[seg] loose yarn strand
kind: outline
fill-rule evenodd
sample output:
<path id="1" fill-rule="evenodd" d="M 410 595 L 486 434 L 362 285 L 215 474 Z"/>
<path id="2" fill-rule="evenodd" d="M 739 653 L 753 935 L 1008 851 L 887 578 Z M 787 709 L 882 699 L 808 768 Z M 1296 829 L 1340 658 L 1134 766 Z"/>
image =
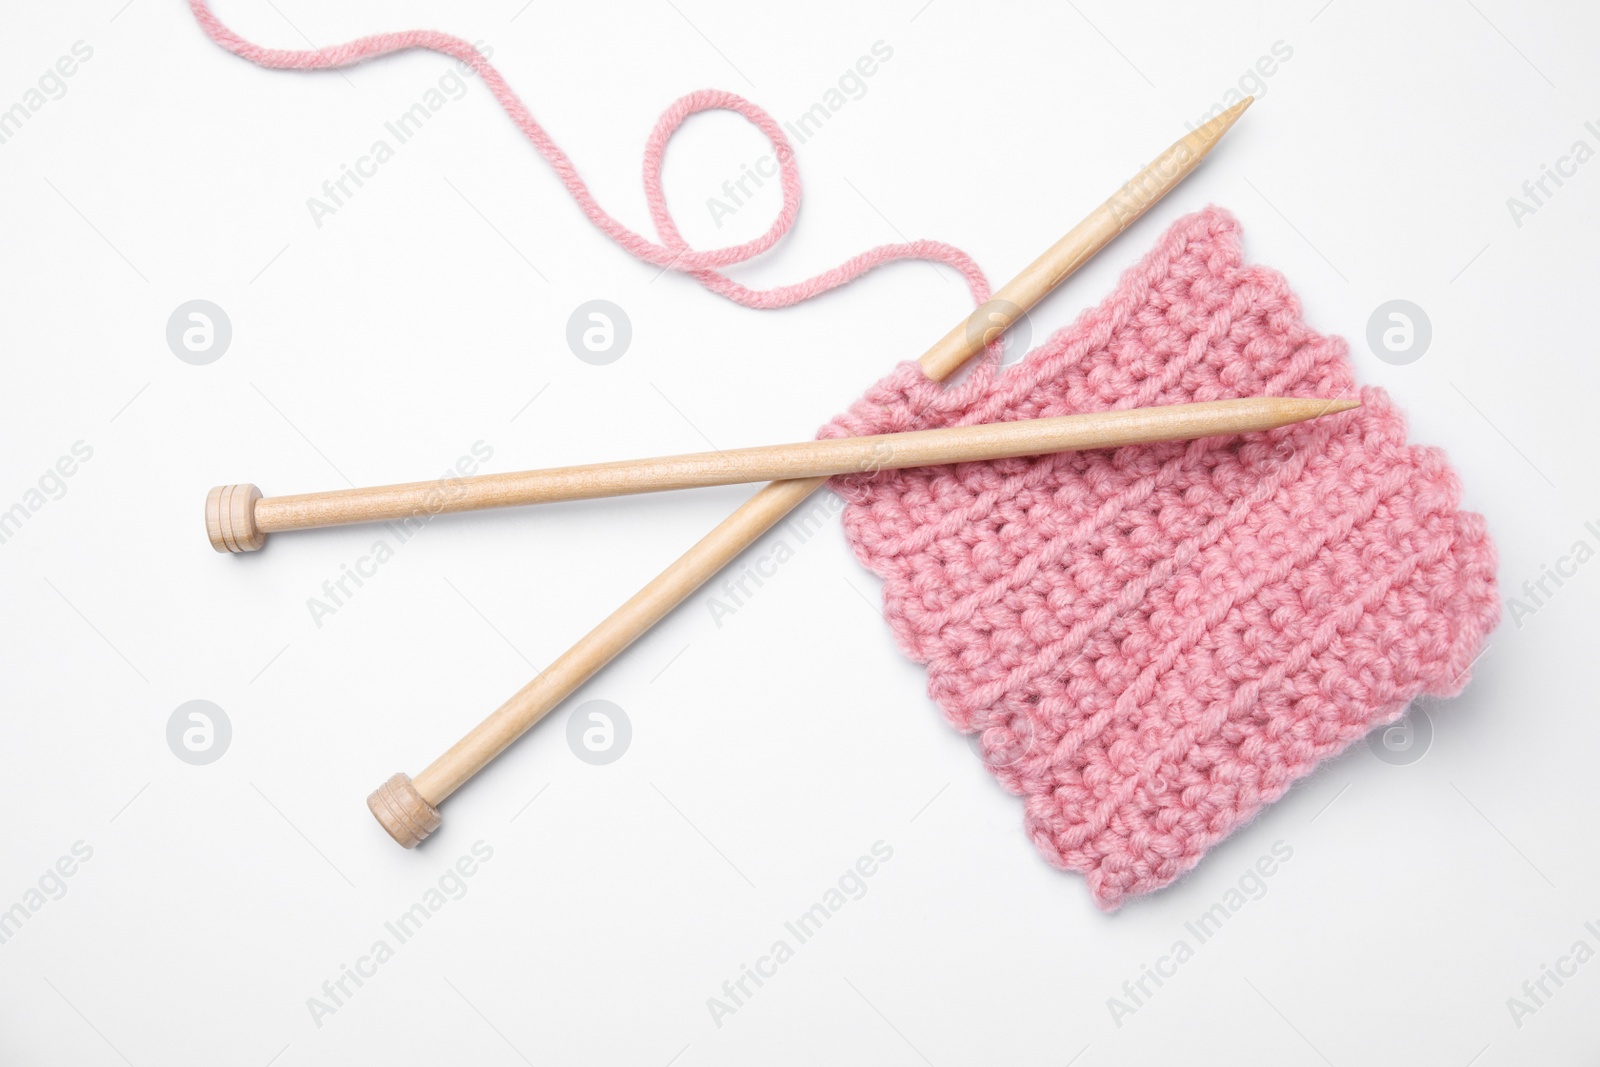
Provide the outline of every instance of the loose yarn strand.
<path id="1" fill-rule="evenodd" d="M 195 19 L 215 44 L 264 68 L 300 70 L 335 69 L 413 48 L 435 51 L 466 63 L 480 76 L 508 116 L 555 172 L 587 218 L 620 247 L 644 262 L 689 275 L 711 291 L 749 308 L 774 309 L 796 304 L 846 284 L 877 267 L 900 260 L 923 260 L 952 267 L 962 275 L 976 305 L 987 301 L 992 293 L 986 276 L 968 254 L 950 244 L 926 240 L 879 245 L 803 281 L 764 290 L 750 289 L 719 270 L 747 261 L 771 249 L 793 226 L 800 208 L 801 182 L 793 148 L 779 125 L 768 112 L 741 96 L 720 90 L 700 90 L 681 97 L 665 110 L 648 138 L 643 159 L 643 179 L 649 211 L 661 241 L 653 241 L 624 225 L 598 204 L 570 158 L 539 123 L 496 68 L 469 41 L 437 31 L 416 30 L 370 35 L 331 47 L 309 50 L 269 49 L 247 41 L 228 28 L 210 9 L 209 0 L 188 0 Z M 670 215 L 660 177 L 667 142 L 689 116 L 708 110 L 728 110 L 743 116 L 765 135 L 779 161 L 783 204 L 767 232 L 742 244 L 707 251 L 691 248 Z M 990 345 L 990 362 L 998 362 L 999 343 Z"/>

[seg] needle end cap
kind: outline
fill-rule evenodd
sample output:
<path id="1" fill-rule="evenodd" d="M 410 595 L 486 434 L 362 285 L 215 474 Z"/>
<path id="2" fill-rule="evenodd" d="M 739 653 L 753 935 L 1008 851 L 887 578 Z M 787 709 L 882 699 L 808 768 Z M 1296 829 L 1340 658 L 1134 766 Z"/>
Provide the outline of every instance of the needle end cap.
<path id="1" fill-rule="evenodd" d="M 266 534 L 258 528 L 255 519 L 255 503 L 264 495 L 255 485 L 249 483 L 214 487 L 206 496 L 205 519 L 208 538 L 213 548 L 220 553 L 241 553 L 259 550 L 264 544 Z"/>
<path id="2" fill-rule="evenodd" d="M 441 825 L 442 819 L 438 810 L 420 795 L 409 776 L 403 773 L 396 773 L 368 796 L 367 804 L 373 815 L 388 834 L 404 848 L 413 849 Z"/>

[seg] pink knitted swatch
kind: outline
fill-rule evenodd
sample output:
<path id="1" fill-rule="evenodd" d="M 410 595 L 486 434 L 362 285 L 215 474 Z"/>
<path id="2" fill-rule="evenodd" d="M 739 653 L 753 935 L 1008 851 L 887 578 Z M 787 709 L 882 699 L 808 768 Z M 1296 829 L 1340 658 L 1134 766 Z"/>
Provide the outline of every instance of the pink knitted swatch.
<path id="1" fill-rule="evenodd" d="M 857 557 L 884 580 L 885 611 L 901 648 L 929 669 L 929 693 L 959 730 L 980 733 L 985 761 L 1005 787 L 1025 798 L 1025 828 L 1051 864 L 1086 873 L 1095 901 L 1107 910 L 1180 877 L 1215 843 L 1373 727 L 1396 719 L 1415 696 L 1458 694 L 1484 638 L 1497 621 L 1496 556 L 1481 516 L 1458 510 L 1460 484 L 1440 450 L 1406 445 L 1403 419 L 1382 389 L 1361 388 L 1362 408 L 1269 433 L 855 476 L 835 480 L 847 501 L 843 525 Z M 1215 208 L 1179 220 L 1105 302 L 1003 372 L 988 364 L 950 389 L 929 382 L 914 363 L 904 364 L 825 430 L 823 435 L 866 434 L 1255 395 L 1348 396 L 1356 389 L 1343 341 L 1312 332 L 1281 275 L 1243 262 L 1236 220 Z"/>

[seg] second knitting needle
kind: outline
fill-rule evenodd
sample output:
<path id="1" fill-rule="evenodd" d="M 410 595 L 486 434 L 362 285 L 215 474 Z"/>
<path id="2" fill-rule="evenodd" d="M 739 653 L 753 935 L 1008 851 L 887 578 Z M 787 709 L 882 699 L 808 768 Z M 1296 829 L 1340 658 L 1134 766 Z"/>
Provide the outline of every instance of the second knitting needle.
<path id="1" fill-rule="evenodd" d="M 471 477 L 447 483 L 425 482 L 267 498 L 251 485 L 218 487 L 208 494 L 205 519 L 211 543 L 218 551 L 243 552 L 261 548 L 267 533 L 454 512 L 759 481 L 809 478 L 962 462 L 992 460 L 1268 430 L 1358 406 L 1359 401 L 1342 399 L 1252 397 L 817 441 Z"/>

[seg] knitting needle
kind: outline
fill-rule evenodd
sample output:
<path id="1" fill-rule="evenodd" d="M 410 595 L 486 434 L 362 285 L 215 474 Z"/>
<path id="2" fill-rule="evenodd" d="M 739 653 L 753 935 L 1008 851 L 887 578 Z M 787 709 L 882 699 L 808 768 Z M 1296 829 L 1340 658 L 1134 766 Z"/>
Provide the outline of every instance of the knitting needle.
<path id="1" fill-rule="evenodd" d="M 394 774 L 368 797 L 368 807 L 383 827 L 402 847 L 414 847 L 441 825 L 438 805 L 581 685 L 827 481 L 816 477 L 769 483 L 647 585 L 604 620 L 413 779 L 403 773 Z M 945 380 L 1193 171 L 1253 100 L 1247 98 L 1174 143 L 923 355 L 919 363 L 930 380 Z"/>
<path id="2" fill-rule="evenodd" d="M 800 479 L 973 461 L 984 461 L 1269 430 L 1357 406 L 1358 400 L 1250 397 L 859 437 L 822 440 L 598 464 L 478 476 L 468 478 L 265 498 L 252 486 L 222 486 L 209 492 L 206 507 L 208 535 L 217 551 L 242 552 L 260 548 L 267 533 L 475 510 L 750 482 Z M 246 524 L 235 524 L 233 502 L 253 499 L 253 508 L 241 513 Z"/>

